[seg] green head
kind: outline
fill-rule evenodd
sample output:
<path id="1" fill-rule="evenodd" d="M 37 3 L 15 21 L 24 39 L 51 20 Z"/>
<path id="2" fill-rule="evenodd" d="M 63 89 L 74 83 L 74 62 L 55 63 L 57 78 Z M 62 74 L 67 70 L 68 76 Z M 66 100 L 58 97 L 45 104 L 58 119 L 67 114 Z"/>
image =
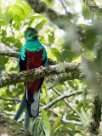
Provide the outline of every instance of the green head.
<path id="1" fill-rule="evenodd" d="M 37 35 L 38 33 L 34 28 L 30 27 L 28 27 L 24 33 L 25 40 L 27 41 L 31 41 L 35 39 L 37 39 Z"/>

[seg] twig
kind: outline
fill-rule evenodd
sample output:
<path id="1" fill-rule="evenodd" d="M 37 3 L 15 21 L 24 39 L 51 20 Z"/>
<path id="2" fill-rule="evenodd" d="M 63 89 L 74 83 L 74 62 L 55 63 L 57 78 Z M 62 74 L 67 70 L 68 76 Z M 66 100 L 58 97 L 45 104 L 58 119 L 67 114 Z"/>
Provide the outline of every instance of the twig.
<path id="1" fill-rule="evenodd" d="M 50 111 L 56 116 L 59 117 L 64 124 L 70 124 L 79 125 L 83 125 L 81 123 L 76 121 L 64 119 L 60 116 L 62 115 L 60 115 L 53 110 L 51 109 L 47 109 Z"/>
<path id="2" fill-rule="evenodd" d="M 2 56 L 15 57 L 17 58 L 19 56 L 19 52 L 15 52 L 14 50 L 14 52 L 6 51 L 0 51 L 0 55 Z"/>
<path id="3" fill-rule="evenodd" d="M 78 90 L 71 93 L 66 93 L 59 96 L 57 98 L 46 105 L 41 108 L 43 109 L 48 109 L 55 105 L 57 103 L 65 98 L 66 98 L 70 97 L 74 95 L 83 93 L 83 90 Z"/>
<path id="4" fill-rule="evenodd" d="M 63 99 L 63 100 L 70 109 L 79 116 L 80 116 L 77 110 L 76 110 L 71 106 L 66 98 Z M 61 95 L 62 94 L 55 89 L 53 87 L 52 89 L 57 95 Z M 83 92 L 84 92 L 84 91 L 83 90 Z"/>
<path id="5" fill-rule="evenodd" d="M 76 110 L 70 105 L 66 99 L 64 99 L 64 101 L 70 109 L 80 117 L 80 116 L 77 110 Z"/>
<path id="6" fill-rule="evenodd" d="M 69 14 L 69 13 L 66 6 L 64 1 L 60 0 L 60 2 L 65 11 L 66 11 L 67 15 Z"/>
<path id="7" fill-rule="evenodd" d="M 11 49 L 11 48 L 4 44 L 0 42 L 0 55 L 12 57 L 18 57 L 19 53 Z"/>

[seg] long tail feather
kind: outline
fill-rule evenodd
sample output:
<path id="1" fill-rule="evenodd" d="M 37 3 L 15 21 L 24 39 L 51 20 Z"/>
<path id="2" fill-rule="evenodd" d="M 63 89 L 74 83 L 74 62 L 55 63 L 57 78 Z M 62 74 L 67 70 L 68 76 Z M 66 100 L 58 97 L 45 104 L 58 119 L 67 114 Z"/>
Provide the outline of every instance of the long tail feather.
<path id="1" fill-rule="evenodd" d="M 25 93 L 23 97 L 20 105 L 19 108 L 14 117 L 15 120 L 18 120 L 20 118 L 26 107 L 26 104 Z"/>
<path id="2" fill-rule="evenodd" d="M 29 129 L 30 125 L 30 116 L 29 118 L 27 107 L 25 110 L 25 116 L 24 123 L 24 127 L 27 131 Z"/>
<path id="3" fill-rule="evenodd" d="M 38 91 L 33 94 L 35 95 L 30 95 L 30 93 L 28 93 L 29 97 L 28 95 L 27 105 L 28 113 L 30 117 L 36 118 L 38 116 L 39 112 L 39 100 L 40 94 L 40 90 L 38 90 Z"/>
<path id="4" fill-rule="evenodd" d="M 39 113 L 39 101 L 40 95 L 40 91 L 39 91 L 35 92 L 35 93 L 33 97 L 34 101 L 31 105 L 31 113 L 35 119 L 38 115 Z"/>
<path id="5" fill-rule="evenodd" d="M 24 93 L 24 95 L 22 99 L 21 103 L 17 112 L 15 116 L 14 117 L 15 120 L 18 120 L 21 116 L 23 112 L 25 112 L 24 125 L 24 127 L 27 131 L 29 129 L 30 123 L 30 119 L 27 108 L 26 95 L 26 93 Z"/>

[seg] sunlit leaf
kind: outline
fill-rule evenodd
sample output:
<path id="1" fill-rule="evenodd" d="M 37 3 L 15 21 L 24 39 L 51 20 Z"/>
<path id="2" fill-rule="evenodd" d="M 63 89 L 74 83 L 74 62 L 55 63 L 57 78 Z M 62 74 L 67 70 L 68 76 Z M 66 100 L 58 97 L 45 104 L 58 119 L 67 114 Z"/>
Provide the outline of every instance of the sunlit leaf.
<path id="1" fill-rule="evenodd" d="M 90 19 L 91 17 L 91 12 L 89 6 L 88 8 L 88 4 L 87 6 L 84 2 L 83 5 L 83 10 L 82 11 L 83 15 L 86 19 Z"/>
<path id="2" fill-rule="evenodd" d="M 39 31 L 39 30 L 43 28 L 43 27 L 46 23 L 46 20 L 43 20 L 39 22 L 35 27 L 35 29 Z"/>
<path id="3" fill-rule="evenodd" d="M 48 35 L 48 39 L 49 43 L 53 44 L 51 43 L 53 43 L 55 39 L 54 32 L 49 32 Z"/>
<path id="4" fill-rule="evenodd" d="M 56 60 L 60 60 L 61 59 L 61 55 L 60 51 L 56 48 L 52 48 L 51 51 L 51 53 L 58 59 Z"/>
<path id="5" fill-rule="evenodd" d="M 51 136 L 51 127 L 48 116 L 46 111 L 42 110 L 42 115 L 44 126 L 45 133 L 47 136 Z"/>

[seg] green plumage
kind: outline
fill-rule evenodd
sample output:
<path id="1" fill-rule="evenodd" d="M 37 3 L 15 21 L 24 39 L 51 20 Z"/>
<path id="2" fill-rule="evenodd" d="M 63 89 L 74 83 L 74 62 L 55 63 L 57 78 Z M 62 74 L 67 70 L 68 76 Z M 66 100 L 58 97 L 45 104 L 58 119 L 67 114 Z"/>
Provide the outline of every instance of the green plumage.
<path id="1" fill-rule="evenodd" d="M 37 36 L 38 32 L 34 29 L 30 27 L 28 28 L 27 28 L 24 34 L 26 42 L 31 41 L 37 38 Z"/>
<path id="2" fill-rule="evenodd" d="M 44 47 L 37 38 L 37 31 L 35 29 L 29 28 L 25 31 L 25 36 L 24 34 L 25 38 L 25 42 L 26 41 L 20 52 L 21 59 L 24 60 L 25 60 L 26 54 L 26 50 L 31 51 L 31 52 L 38 51 L 44 48 L 44 51 L 42 55 L 42 60 L 44 60 L 45 59 L 47 55 L 46 51 Z M 48 62 L 46 62 L 45 66 L 46 66 Z"/>
<path id="3" fill-rule="evenodd" d="M 22 60 L 25 60 L 26 54 L 25 55 L 26 50 L 28 50 L 32 52 L 34 51 L 38 51 L 42 49 L 43 49 L 43 47 L 41 43 L 40 44 L 39 40 L 34 40 L 34 39 L 31 41 L 29 41 L 25 43 L 25 44 L 22 48 L 20 54 Z"/>

